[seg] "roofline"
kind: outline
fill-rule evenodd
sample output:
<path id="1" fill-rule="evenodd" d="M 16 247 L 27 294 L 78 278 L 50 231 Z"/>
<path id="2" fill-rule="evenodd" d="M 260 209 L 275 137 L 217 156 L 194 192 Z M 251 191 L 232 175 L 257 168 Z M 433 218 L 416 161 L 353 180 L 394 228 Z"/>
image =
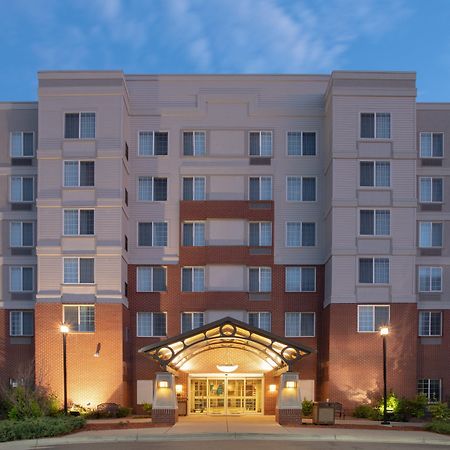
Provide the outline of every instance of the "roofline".
<path id="1" fill-rule="evenodd" d="M 450 102 L 417 102 L 416 107 L 416 109 L 421 110 L 450 110 Z"/>
<path id="2" fill-rule="evenodd" d="M 0 101 L 0 110 L 37 110 L 38 108 L 38 102 L 36 101 L 24 102 L 26 101 Z"/>

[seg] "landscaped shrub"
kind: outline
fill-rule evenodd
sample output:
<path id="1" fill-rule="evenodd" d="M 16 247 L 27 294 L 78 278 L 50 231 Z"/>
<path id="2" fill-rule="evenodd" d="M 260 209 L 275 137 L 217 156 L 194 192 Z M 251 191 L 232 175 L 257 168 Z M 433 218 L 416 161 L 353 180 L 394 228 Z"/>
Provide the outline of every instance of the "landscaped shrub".
<path id="1" fill-rule="evenodd" d="M 432 421 L 432 422 L 426 425 L 425 427 L 428 431 L 432 431 L 437 433 L 450 435 L 450 422 L 448 421 Z"/>
<path id="2" fill-rule="evenodd" d="M 302 402 L 302 413 L 303 417 L 310 417 L 312 416 L 313 408 L 313 401 L 308 400 L 305 398 Z"/>
<path id="3" fill-rule="evenodd" d="M 425 416 L 427 408 L 427 400 L 426 396 L 422 395 L 417 395 L 415 398 L 411 399 L 402 398 L 398 401 L 397 406 L 393 412 L 392 420 L 397 421 L 408 421 L 412 418 L 422 418 Z"/>
<path id="4" fill-rule="evenodd" d="M 11 420 L 6 420 L 0 421 L 0 442 L 24 439 L 33 439 L 45 437 L 50 437 L 68 433 L 83 427 L 85 423 L 85 419 L 81 417 L 59 416 L 61 417 L 44 417 L 23 419 L 19 421 Z"/>
<path id="5" fill-rule="evenodd" d="M 378 419 L 379 413 L 377 409 L 372 406 L 368 404 L 362 404 L 357 406 L 353 412 L 353 416 L 357 418 L 361 418 L 374 420 Z"/>
<path id="6" fill-rule="evenodd" d="M 149 415 L 153 414 L 152 413 L 152 404 L 150 403 L 144 403 L 142 406 L 145 413 Z"/>
<path id="7" fill-rule="evenodd" d="M 450 422 L 450 409 L 446 403 L 435 403 L 437 404 L 432 404 L 428 406 L 428 410 L 429 410 L 432 416 L 433 420 L 440 422 Z"/>
<path id="8" fill-rule="evenodd" d="M 120 418 L 129 416 L 131 413 L 132 409 L 127 407 L 121 406 L 120 406 L 117 412 L 117 413 L 116 417 Z"/>

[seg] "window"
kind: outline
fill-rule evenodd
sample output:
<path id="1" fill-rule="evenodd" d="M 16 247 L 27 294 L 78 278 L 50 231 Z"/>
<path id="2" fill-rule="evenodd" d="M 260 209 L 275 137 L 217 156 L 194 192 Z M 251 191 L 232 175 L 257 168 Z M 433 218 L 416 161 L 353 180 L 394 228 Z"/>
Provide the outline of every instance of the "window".
<path id="1" fill-rule="evenodd" d="M 360 161 L 360 187 L 390 187 L 390 161 Z"/>
<path id="2" fill-rule="evenodd" d="M 316 288 L 315 282 L 316 276 L 316 272 L 314 267 L 285 267 L 285 292 L 315 292 Z"/>
<path id="3" fill-rule="evenodd" d="M 443 227 L 442 223 L 432 222 L 419 222 L 419 247 L 424 248 L 442 247 L 442 241 Z"/>
<path id="4" fill-rule="evenodd" d="M 94 209 L 64 209 L 64 236 L 75 235 L 94 235 Z"/>
<path id="5" fill-rule="evenodd" d="M 315 337 L 315 313 L 309 312 L 286 312 L 285 315 L 285 333 L 286 337 Z"/>
<path id="6" fill-rule="evenodd" d="M 94 283 L 94 258 L 82 258 L 75 257 L 71 258 L 63 258 L 64 266 L 64 284 L 90 284 Z"/>
<path id="7" fill-rule="evenodd" d="M 269 312 L 249 312 L 248 315 L 248 323 L 252 326 L 270 332 L 271 330 L 271 313 Z"/>
<path id="8" fill-rule="evenodd" d="M 421 203 L 427 203 L 438 202 L 438 203 L 443 201 L 443 178 L 421 177 L 419 179 L 419 199 Z"/>
<path id="9" fill-rule="evenodd" d="M 419 292 L 442 292 L 442 267 L 419 267 Z"/>
<path id="10" fill-rule="evenodd" d="M 128 239 L 127 235 L 124 235 L 124 249 L 127 253 L 128 251 Z"/>
<path id="11" fill-rule="evenodd" d="M 292 131 L 287 133 L 288 149 L 288 156 L 316 156 L 316 132 L 310 132 Z"/>
<path id="12" fill-rule="evenodd" d="M 442 336 L 442 313 L 434 311 L 419 311 L 419 336 Z"/>
<path id="13" fill-rule="evenodd" d="M 33 227 L 33 223 L 31 222 L 13 221 L 15 222 L 10 222 L 10 247 L 14 248 L 21 247 L 32 247 L 34 244 Z"/>
<path id="14" fill-rule="evenodd" d="M 137 312 L 137 337 L 162 337 L 166 336 L 166 313 L 160 312 Z"/>
<path id="15" fill-rule="evenodd" d="M 13 203 L 19 203 L 34 202 L 34 177 L 18 176 L 12 176 L 10 179 L 10 201 Z"/>
<path id="16" fill-rule="evenodd" d="M 206 200 L 206 193 L 205 189 L 206 181 L 205 177 L 183 177 L 183 200 Z"/>
<path id="17" fill-rule="evenodd" d="M 271 292 L 272 288 L 272 271 L 270 267 L 257 267 L 255 268 L 249 268 L 249 292 Z"/>
<path id="18" fill-rule="evenodd" d="M 168 155 L 168 132 L 146 131 L 139 132 L 138 156 L 153 156 Z"/>
<path id="19" fill-rule="evenodd" d="M 183 246 L 205 246 L 205 222 L 187 222 L 183 224 Z"/>
<path id="20" fill-rule="evenodd" d="M 95 161 L 77 161 L 73 160 L 71 161 L 64 161 L 64 187 L 90 187 L 94 186 L 95 170 Z"/>
<path id="21" fill-rule="evenodd" d="M 304 247 L 315 246 L 316 224 L 307 222 L 287 222 L 286 227 L 286 247 Z"/>
<path id="22" fill-rule="evenodd" d="M 10 292 L 33 292 L 33 277 L 34 279 L 33 267 L 21 266 L 11 266 L 10 269 Z"/>
<path id="23" fill-rule="evenodd" d="M 137 269 L 137 292 L 157 292 L 166 291 L 166 270 L 164 267 L 160 267 L 138 266 Z"/>
<path id="24" fill-rule="evenodd" d="M 375 236 L 386 236 L 390 235 L 390 210 L 360 210 L 360 235 Z"/>
<path id="25" fill-rule="evenodd" d="M 364 139 L 374 139 L 372 138 L 381 139 L 390 139 L 391 135 L 390 129 L 391 127 L 391 118 L 390 113 L 361 113 L 360 128 L 360 137 Z"/>
<path id="26" fill-rule="evenodd" d="M 69 326 L 71 332 L 95 332 L 95 307 L 91 305 L 64 305 L 63 308 L 64 315 L 63 322 Z"/>
<path id="27" fill-rule="evenodd" d="M 205 269 L 202 267 L 182 267 L 182 292 L 201 292 L 205 291 Z"/>
<path id="28" fill-rule="evenodd" d="M 127 207 L 129 202 L 128 199 L 128 191 L 125 187 L 124 192 L 124 202 Z"/>
<path id="29" fill-rule="evenodd" d="M 143 223 L 138 223 L 138 246 L 149 246 L 162 247 L 167 246 L 167 222 L 145 222 Z"/>
<path id="30" fill-rule="evenodd" d="M 272 222 L 250 222 L 249 225 L 249 246 L 255 247 L 256 246 L 272 246 Z"/>
<path id="31" fill-rule="evenodd" d="M 390 307 L 385 305 L 358 305 L 358 332 L 379 332 L 380 327 L 388 325 L 390 320 Z"/>
<path id="32" fill-rule="evenodd" d="M 138 201 L 167 201 L 167 178 L 147 177 L 138 177 Z"/>
<path id="33" fill-rule="evenodd" d="M 204 312 L 183 312 L 181 315 L 181 332 L 184 333 L 200 327 L 204 325 Z"/>
<path id="34" fill-rule="evenodd" d="M 425 395 L 427 398 L 429 403 L 437 403 L 441 401 L 441 379 L 419 379 L 418 382 L 417 393 Z"/>
<path id="35" fill-rule="evenodd" d="M 33 311 L 10 311 L 10 336 L 33 336 L 34 332 L 34 324 Z"/>
<path id="36" fill-rule="evenodd" d="M 316 177 L 301 177 L 287 176 L 287 201 L 316 201 Z"/>
<path id="37" fill-rule="evenodd" d="M 91 112 L 83 112 L 79 113 L 65 113 L 65 139 L 95 139 L 96 117 L 95 113 Z"/>
<path id="38" fill-rule="evenodd" d="M 443 158 L 443 133 L 422 132 L 424 133 L 420 133 L 420 158 Z"/>
<path id="39" fill-rule="evenodd" d="M 272 131 L 260 131 L 256 132 L 249 132 L 249 156 L 257 156 L 268 157 L 272 155 Z"/>
<path id="40" fill-rule="evenodd" d="M 206 156 L 206 131 L 188 131 L 183 133 L 183 155 L 188 156 Z"/>
<path id="41" fill-rule="evenodd" d="M 262 177 L 249 177 L 249 200 L 272 200 L 272 177 L 260 176 Z"/>
<path id="42" fill-rule="evenodd" d="M 13 158 L 34 157 L 34 132 L 12 132 L 10 136 L 10 156 Z"/>
<path id="43" fill-rule="evenodd" d="M 359 283 L 382 284 L 389 284 L 389 258 L 359 258 Z"/>

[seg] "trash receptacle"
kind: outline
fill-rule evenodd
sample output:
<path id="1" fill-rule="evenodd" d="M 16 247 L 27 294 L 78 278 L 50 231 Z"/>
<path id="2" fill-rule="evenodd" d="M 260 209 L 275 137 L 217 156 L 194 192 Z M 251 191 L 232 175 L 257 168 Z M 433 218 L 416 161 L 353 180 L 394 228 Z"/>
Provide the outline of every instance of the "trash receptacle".
<path id="1" fill-rule="evenodd" d="M 183 398 L 179 398 L 178 401 L 178 415 L 181 416 L 186 416 L 187 414 L 187 399 Z"/>
<path id="2" fill-rule="evenodd" d="M 335 409 L 333 403 L 321 402 L 315 402 L 313 406 L 313 424 L 331 425 L 335 425 Z"/>

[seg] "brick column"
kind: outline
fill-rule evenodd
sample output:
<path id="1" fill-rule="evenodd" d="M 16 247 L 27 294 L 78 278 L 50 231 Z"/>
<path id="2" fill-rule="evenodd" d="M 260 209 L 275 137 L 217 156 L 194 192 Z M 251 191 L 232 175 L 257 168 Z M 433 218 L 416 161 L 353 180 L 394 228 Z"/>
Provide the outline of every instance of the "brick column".
<path id="1" fill-rule="evenodd" d="M 157 372 L 156 375 L 154 391 L 154 398 L 152 412 L 152 422 L 159 424 L 174 425 L 178 420 L 178 406 L 175 387 L 175 376 L 167 372 Z"/>
<path id="2" fill-rule="evenodd" d="M 276 421 L 281 425 L 301 425 L 302 421 L 301 398 L 298 373 L 294 372 L 286 372 L 281 375 L 280 379 L 277 402 L 276 409 Z"/>

